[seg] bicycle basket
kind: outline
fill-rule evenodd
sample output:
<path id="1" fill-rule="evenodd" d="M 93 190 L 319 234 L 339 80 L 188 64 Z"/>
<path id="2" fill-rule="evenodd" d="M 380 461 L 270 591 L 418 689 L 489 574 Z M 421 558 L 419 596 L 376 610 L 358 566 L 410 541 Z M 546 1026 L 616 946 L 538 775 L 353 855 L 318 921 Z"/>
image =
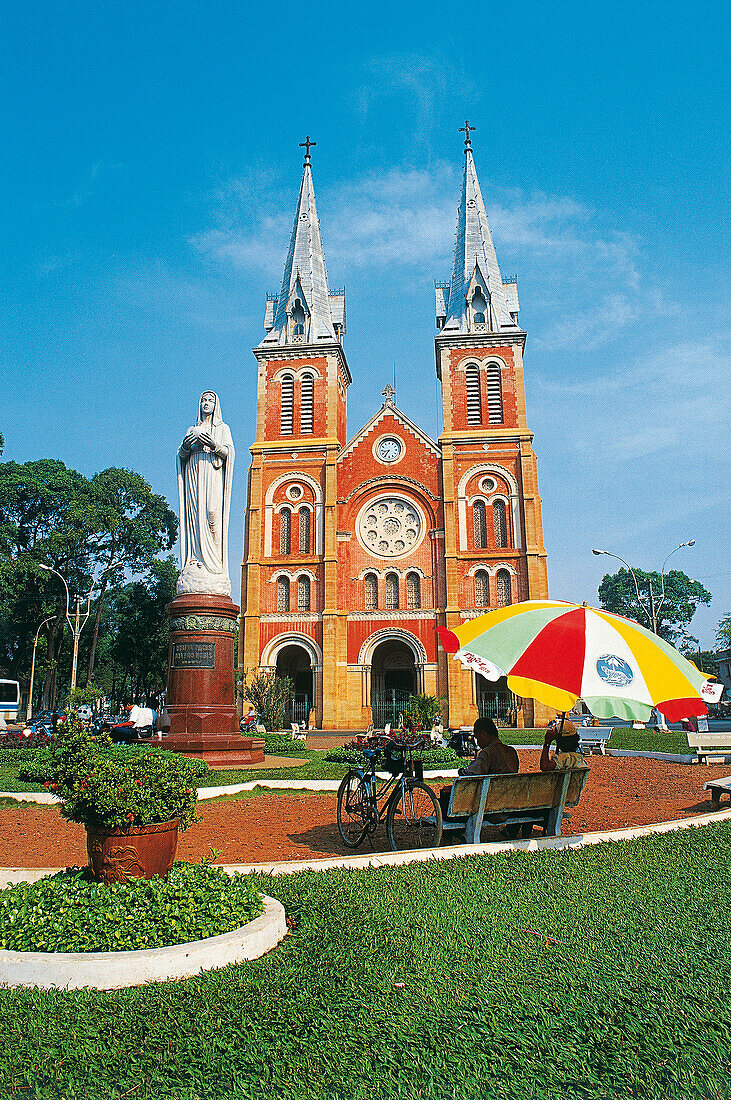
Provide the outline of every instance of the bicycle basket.
<path id="1" fill-rule="evenodd" d="M 393 775 L 401 774 L 405 769 L 406 763 L 407 747 L 403 744 L 396 742 L 391 742 L 384 748 L 384 756 L 382 764 L 382 769 Z"/>

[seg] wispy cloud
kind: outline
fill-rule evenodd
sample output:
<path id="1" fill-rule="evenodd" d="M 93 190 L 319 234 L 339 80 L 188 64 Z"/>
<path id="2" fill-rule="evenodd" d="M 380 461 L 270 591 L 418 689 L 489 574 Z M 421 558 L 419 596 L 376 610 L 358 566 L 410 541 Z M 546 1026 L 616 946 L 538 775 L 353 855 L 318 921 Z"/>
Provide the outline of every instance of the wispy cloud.
<path id="1" fill-rule="evenodd" d="M 725 453 L 727 432 L 725 411 L 731 403 L 730 383 L 731 365 L 727 339 L 719 336 L 699 342 L 682 341 L 662 347 L 645 360 L 604 364 L 602 372 L 592 377 L 557 382 L 543 378 L 536 383 L 543 414 L 551 419 L 569 407 L 581 423 L 581 430 L 569 436 L 566 446 L 589 454 L 598 462 L 611 455 L 614 460 L 635 462 L 639 458 L 662 453 L 682 454 L 684 463 L 718 449 L 718 454 Z"/>
<path id="2" fill-rule="evenodd" d="M 581 344 L 584 348 L 597 346 L 650 310 L 655 316 L 668 309 L 658 289 L 642 279 L 639 269 L 640 249 L 636 240 L 606 224 L 608 219 L 565 196 L 509 194 L 482 181 L 492 229 L 505 274 L 515 268 L 531 276 L 533 294 L 540 297 L 549 317 L 538 346 L 549 351 Z M 445 278 L 450 274 L 460 182 L 459 170 L 452 164 L 438 162 L 428 169 L 398 168 L 366 174 L 336 186 L 317 188 L 328 265 L 339 272 L 372 272 L 382 278 L 385 269 L 398 269 L 398 278 L 408 277 L 408 267 L 421 279 L 433 276 Z M 294 198 L 260 175 L 233 181 L 214 196 L 210 227 L 192 238 L 191 243 L 210 259 L 261 271 L 274 283 L 278 281 L 291 230 Z M 263 191 L 269 196 L 265 210 L 260 202 Z"/>

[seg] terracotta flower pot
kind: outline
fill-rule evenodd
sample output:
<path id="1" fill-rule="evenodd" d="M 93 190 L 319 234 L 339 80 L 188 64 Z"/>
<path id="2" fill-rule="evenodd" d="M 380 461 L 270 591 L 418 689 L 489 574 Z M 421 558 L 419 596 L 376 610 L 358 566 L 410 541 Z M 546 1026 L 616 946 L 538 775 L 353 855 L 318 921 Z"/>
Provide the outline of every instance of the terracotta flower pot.
<path id="1" fill-rule="evenodd" d="M 113 882 L 125 882 L 132 878 L 148 878 L 166 875 L 172 866 L 177 845 L 180 819 L 176 818 L 169 821 L 142 826 L 108 829 L 86 825 L 87 849 L 90 867 L 95 878 L 107 885 Z"/>

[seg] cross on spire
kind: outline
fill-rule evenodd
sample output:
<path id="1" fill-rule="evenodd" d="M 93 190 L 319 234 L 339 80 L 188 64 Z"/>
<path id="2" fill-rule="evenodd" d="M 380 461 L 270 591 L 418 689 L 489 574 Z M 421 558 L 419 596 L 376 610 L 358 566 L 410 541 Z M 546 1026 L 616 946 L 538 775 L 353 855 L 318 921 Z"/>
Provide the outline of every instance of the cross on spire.
<path id="1" fill-rule="evenodd" d="M 382 394 L 386 399 L 386 403 L 390 404 L 393 403 L 393 398 L 395 395 L 395 389 L 389 384 L 387 384 L 383 391 L 382 389 Z"/>
<path id="2" fill-rule="evenodd" d="M 305 160 L 305 166 L 311 164 L 310 148 L 316 146 L 316 142 L 310 140 L 309 136 L 308 134 L 304 143 L 300 143 L 300 147 L 304 148 L 306 149 Z"/>
<path id="3" fill-rule="evenodd" d="M 471 148 L 470 131 L 474 132 L 476 129 L 476 127 L 471 127 L 468 121 L 465 121 L 465 126 L 460 128 L 459 127 L 459 131 L 465 133 L 465 149 Z"/>

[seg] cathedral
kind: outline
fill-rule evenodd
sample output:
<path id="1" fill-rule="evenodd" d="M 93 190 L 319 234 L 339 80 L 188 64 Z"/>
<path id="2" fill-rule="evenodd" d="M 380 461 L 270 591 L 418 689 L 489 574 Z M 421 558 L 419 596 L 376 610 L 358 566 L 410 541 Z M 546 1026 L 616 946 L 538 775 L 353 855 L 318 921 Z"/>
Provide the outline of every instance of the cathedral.
<path id="1" fill-rule="evenodd" d="M 446 725 L 466 725 L 485 714 L 514 726 L 533 726 L 538 704 L 512 696 L 504 680 L 492 683 L 454 661 L 440 646 L 437 626 L 451 628 L 501 605 L 548 596 L 546 559 L 532 435 L 527 426 L 523 376 L 524 331 L 520 328 L 516 278 L 502 278 L 476 172 L 468 124 L 465 129 L 464 167 L 451 281 L 436 284 L 435 361 L 441 388 L 443 431 L 435 441 L 397 407 L 393 388 L 385 386 L 381 408 L 353 435 L 347 435 L 347 393 L 352 380 L 345 352 L 346 316 L 344 291 L 330 290 L 312 177 L 309 137 L 294 223 L 279 294 L 267 297 L 263 341 L 253 350 L 258 363 L 256 438 L 251 447 L 243 563 L 239 666 L 248 676 L 259 670 L 289 676 L 295 686 L 289 718 L 327 730 L 360 730 L 394 721 L 416 692 L 440 697 Z"/>

